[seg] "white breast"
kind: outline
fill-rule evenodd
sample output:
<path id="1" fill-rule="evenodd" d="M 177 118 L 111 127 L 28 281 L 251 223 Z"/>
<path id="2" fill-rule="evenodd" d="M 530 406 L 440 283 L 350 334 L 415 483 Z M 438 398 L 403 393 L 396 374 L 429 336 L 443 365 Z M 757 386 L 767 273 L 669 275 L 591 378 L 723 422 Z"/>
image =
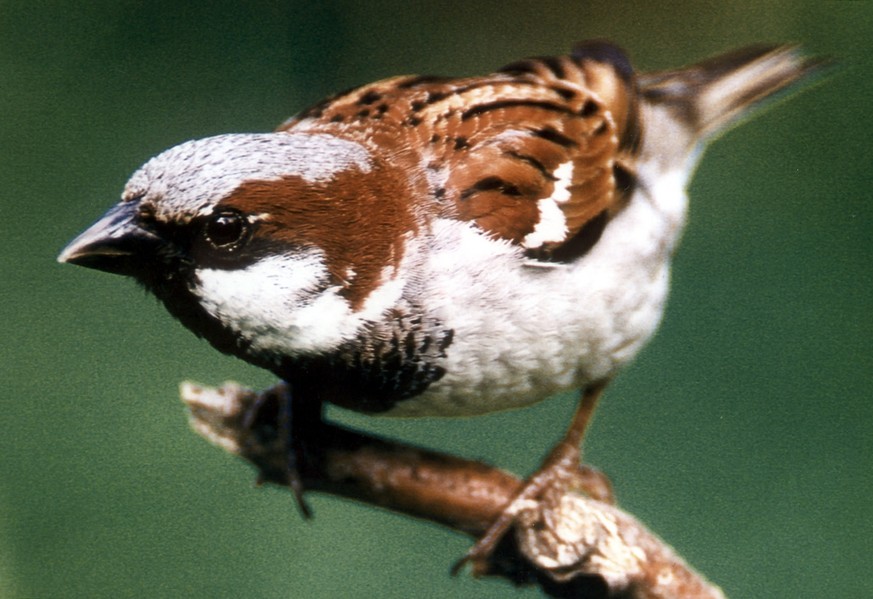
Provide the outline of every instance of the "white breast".
<path id="1" fill-rule="evenodd" d="M 612 376 L 633 358 L 655 331 L 661 319 L 668 290 L 670 259 L 684 221 L 686 201 L 683 175 L 648 177 L 642 171 L 640 187 L 627 207 L 608 225 L 596 246 L 578 262 L 568 265 L 539 266 L 525 260 L 519 248 L 504 241 L 488 238 L 472 225 L 452 220 L 436 221 L 426 263 L 428 312 L 454 331 L 453 344 L 448 348 L 445 366 L 447 374 L 414 401 L 401 402 L 387 415 L 406 416 L 446 416 L 469 415 L 529 405 L 556 393 Z"/>

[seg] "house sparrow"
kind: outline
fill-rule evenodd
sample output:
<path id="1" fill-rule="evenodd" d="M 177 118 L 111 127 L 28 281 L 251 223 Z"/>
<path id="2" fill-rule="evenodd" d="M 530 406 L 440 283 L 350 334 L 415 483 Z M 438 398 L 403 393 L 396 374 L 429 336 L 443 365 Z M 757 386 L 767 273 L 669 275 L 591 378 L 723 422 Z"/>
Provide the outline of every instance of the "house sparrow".
<path id="1" fill-rule="evenodd" d="M 391 416 L 466 416 L 529 405 L 567 389 L 582 389 L 583 401 L 566 437 L 521 495 L 535 494 L 554 469 L 575 458 L 586 421 L 604 385 L 634 357 L 655 332 L 664 311 L 672 256 L 686 220 L 686 186 L 706 142 L 755 104 L 807 75 L 817 64 L 789 46 L 754 46 L 671 72 L 636 73 L 622 50 L 606 41 L 577 44 L 569 56 L 525 59 L 486 76 L 463 78 L 400 76 L 359 87 L 324 100 L 282 124 L 275 132 L 220 135 L 183 143 L 154 157 L 131 176 L 116 207 L 64 249 L 58 260 L 133 277 L 159 298 L 176 318 L 219 350 L 269 370 L 290 384 L 296 408 L 316 414 L 324 401 L 362 412 Z M 513 513 L 511 509 L 470 554 L 474 559 L 493 547 Z"/>

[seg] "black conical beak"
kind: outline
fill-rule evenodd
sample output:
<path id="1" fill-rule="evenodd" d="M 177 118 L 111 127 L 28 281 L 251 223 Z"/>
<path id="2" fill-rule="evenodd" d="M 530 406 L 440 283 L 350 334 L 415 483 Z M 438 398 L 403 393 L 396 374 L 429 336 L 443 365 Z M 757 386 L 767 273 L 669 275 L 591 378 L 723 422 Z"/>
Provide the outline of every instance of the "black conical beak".
<path id="1" fill-rule="evenodd" d="M 64 249 L 58 257 L 59 262 L 79 265 L 112 273 L 136 276 L 147 264 L 152 263 L 157 249 L 163 243 L 160 237 L 138 225 L 136 221 L 138 203 L 133 201 L 124 201 L 109 210 L 104 216 L 76 238 Z"/>

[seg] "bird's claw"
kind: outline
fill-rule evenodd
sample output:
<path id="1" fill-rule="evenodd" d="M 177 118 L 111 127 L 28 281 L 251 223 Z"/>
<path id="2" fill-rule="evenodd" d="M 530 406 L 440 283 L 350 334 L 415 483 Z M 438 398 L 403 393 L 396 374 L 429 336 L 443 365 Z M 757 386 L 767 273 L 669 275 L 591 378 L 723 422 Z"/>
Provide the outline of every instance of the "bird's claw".
<path id="1" fill-rule="evenodd" d="M 242 419 L 242 430 L 246 431 L 244 443 L 249 449 L 255 444 L 257 423 L 261 413 L 271 401 L 276 401 L 276 438 L 282 445 L 285 461 L 283 470 L 277 482 L 284 482 L 292 491 L 300 514 L 306 519 L 310 519 L 314 516 L 312 510 L 304 498 L 305 486 L 300 467 L 304 460 L 305 452 L 303 436 L 300 426 L 295 426 L 293 399 L 291 388 L 288 384 L 282 383 L 258 395 L 245 412 Z M 260 485 L 269 480 L 276 481 L 276 477 L 261 471 L 258 476 L 255 484 Z"/>

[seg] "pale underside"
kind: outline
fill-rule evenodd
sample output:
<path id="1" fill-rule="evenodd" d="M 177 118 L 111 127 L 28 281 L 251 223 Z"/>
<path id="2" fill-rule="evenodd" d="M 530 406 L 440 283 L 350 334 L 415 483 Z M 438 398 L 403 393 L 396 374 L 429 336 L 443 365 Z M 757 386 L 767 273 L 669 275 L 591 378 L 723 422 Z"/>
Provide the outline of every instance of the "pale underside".
<path id="1" fill-rule="evenodd" d="M 438 221 L 434 227 L 435 244 L 425 266 L 433 300 L 428 306 L 455 334 L 457 341 L 447 350 L 445 377 L 428 388 L 415 402 L 399 402 L 386 416 L 447 416 L 470 415 L 520 407 L 545 399 L 551 395 L 612 377 L 640 351 L 659 325 L 668 293 L 670 258 L 683 224 L 686 200 L 684 173 L 657 178 L 648 186 L 643 169 L 640 186 L 629 205 L 609 225 L 594 248 L 575 263 L 550 265 L 520 260 L 518 247 L 488 238 L 469 224 L 451 220 Z M 502 245 L 499 255 L 493 245 Z"/>

